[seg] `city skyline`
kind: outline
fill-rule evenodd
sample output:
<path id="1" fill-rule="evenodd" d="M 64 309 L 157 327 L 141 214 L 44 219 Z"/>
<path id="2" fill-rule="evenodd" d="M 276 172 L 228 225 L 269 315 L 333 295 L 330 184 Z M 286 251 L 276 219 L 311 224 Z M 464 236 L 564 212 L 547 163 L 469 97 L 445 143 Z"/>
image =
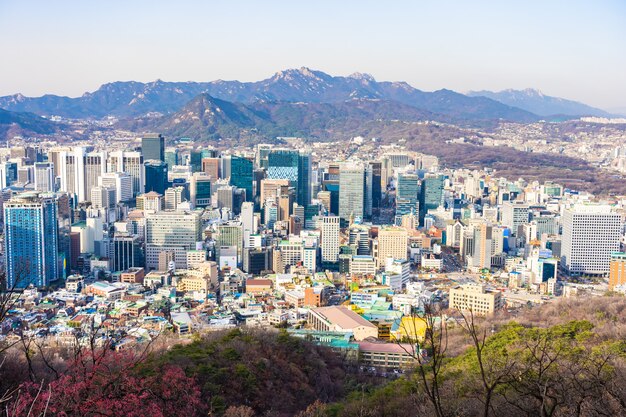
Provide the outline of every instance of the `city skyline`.
<path id="1" fill-rule="evenodd" d="M 591 5 L 580 2 L 526 2 L 522 5 L 492 5 L 482 2 L 467 4 L 456 2 L 447 5 L 397 3 L 383 8 L 373 3 L 318 4 L 314 7 L 274 2 L 259 4 L 243 2 L 238 5 L 188 2 L 175 6 L 157 2 L 107 3 L 107 7 L 66 1 L 49 4 L 44 2 L 23 4 L 0 2 L 0 39 L 7 40 L 4 55 L 7 64 L 0 69 L 0 96 L 21 93 L 30 97 L 48 94 L 75 96 L 95 90 L 103 83 L 121 80 L 209 81 L 218 79 L 261 80 L 280 70 L 304 66 L 339 75 L 361 72 L 372 74 L 377 80 L 404 81 L 425 91 L 447 88 L 457 91 L 537 88 L 546 94 L 579 101 L 611 111 L 625 111 L 626 84 L 621 74 L 626 58 L 617 52 L 624 48 L 626 7 L 617 1 Z"/>

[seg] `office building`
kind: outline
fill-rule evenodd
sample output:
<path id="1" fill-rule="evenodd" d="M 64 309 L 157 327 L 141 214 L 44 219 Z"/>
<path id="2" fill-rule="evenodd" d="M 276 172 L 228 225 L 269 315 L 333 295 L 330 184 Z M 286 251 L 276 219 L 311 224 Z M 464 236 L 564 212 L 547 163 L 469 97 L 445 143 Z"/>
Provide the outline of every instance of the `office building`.
<path id="1" fill-rule="evenodd" d="M 326 216 L 319 219 L 321 226 L 321 259 L 323 263 L 330 262 L 334 263 L 338 261 L 339 249 L 340 217 L 336 216 Z"/>
<path id="2" fill-rule="evenodd" d="M 371 189 L 372 181 L 372 177 L 371 172 L 367 166 L 359 165 L 343 164 L 340 169 L 339 178 L 339 217 L 343 220 L 347 222 L 351 219 L 360 221 L 371 217 L 372 209 Z"/>
<path id="3" fill-rule="evenodd" d="M 437 209 L 439 206 L 443 205 L 443 191 L 444 179 L 442 175 L 432 177 L 423 178 L 421 185 L 421 189 L 419 205 L 420 213 L 420 223 L 423 224 L 424 218 L 428 211 Z"/>
<path id="4" fill-rule="evenodd" d="M 145 217 L 146 223 L 146 266 L 150 269 L 156 269 L 159 264 L 159 253 L 163 251 L 174 252 L 174 260 L 177 268 L 186 269 L 187 257 L 186 251 L 195 249 L 197 242 L 201 240 L 201 212 L 195 211 L 190 212 L 176 211 L 161 211 L 152 213 L 148 212 Z"/>
<path id="5" fill-rule="evenodd" d="M 38 162 L 34 164 L 34 176 L 35 190 L 42 192 L 51 192 L 55 191 L 54 168 L 52 162 Z"/>
<path id="6" fill-rule="evenodd" d="M 622 226 L 621 214 L 612 211 L 609 205 L 580 204 L 564 211 L 563 219 L 563 230 L 561 254 L 561 266 L 571 274 L 605 275 L 609 272 L 612 253 L 619 251 Z"/>
<path id="7" fill-rule="evenodd" d="M 609 280 L 609 290 L 614 290 L 618 286 L 626 286 L 626 253 L 620 252 L 616 252 L 611 255 L 610 265 Z"/>
<path id="8" fill-rule="evenodd" d="M 190 200 L 194 207 L 201 208 L 207 207 L 211 205 L 211 200 L 212 180 L 210 176 L 203 172 L 198 173 L 194 173 L 190 182 Z"/>
<path id="9" fill-rule="evenodd" d="M 378 266 L 380 267 L 385 265 L 388 258 L 396 260 L 407 260 L 408 244 L 408 233 L 406 229 L 398 227 L 389 227 L 379 231 L 378 236 L 378 252 L 377 256 Z"/>
<path id="10" fill-rule="evenodd" d="M 296 189 L 296 202 L 304 206 L 310 204 L 311 196 L 311 189 L 310 185 L 311 173 L 311 157 L 310 153 L 302 151 L 285 149 L 277 149 L 270 152 L 268 156 L 268 179 L 286 179 L 290 181 L 290 185 Z"/>
<path id="11" fill-rule="evenodd" d="M 412 214 L 419 215 L 419 191 L 420 187 L 419 182 L 419 178 L 416 174 L 404 173 L 400 173 L 398 177 L 396 189 L 396 217 L 408 214 Z"/>
<path id="12" fill-rule="evenodd" d="M 165 210 L 176 210 L 183 201 L 184 187 L 171 187 L 165 190 L 164 201 L 164 206 Z"/>
<path id="13" fill-rule="evenodd" d="M 241 156 L 233 155 L 231 158 L 231 163 L 230 184 L 240 189 L 245 190 L 245 201 L 253 201 L 254 192 L 253 191 L 253 161 Z"/>
<path id="14" fill-rule="evenodd" d="M 151 161 L 149 160 L 165 162 L 165 138 L 160 134 L 155 134 L 142 137 L 141 142 L 142 142 L 141 149 L 142 156 L 144 161 Z M 153 190 L 158 192 L 158 190 Z"/>
<path id="15" fill-rule="evenodd" d="M 115 204 L 128 201 L 133 198 L 133 180 L 127 173 L 121 172 L 108 172 L 99 177 L 99 186 L 115 189 Z"/>
<path id="16" fill-rule="evenodd" d="M 449 302 L 450 308 L 457 309 L 466 312 L 471 312 L 475 315 L 489 315 L 500 309 L 504 306 L 504 301 L 500 292 L 496 291 L 488 291 L 484 285 L 480 284 L 466 284 L 459 287 L 451 288 L 449 296 L 450 300 Z"/>
<path id="17" fill-rule="evenodd" d="M 167 165 L 164 161 L 149 160 L 144 163 L 145 174 L 144 172 L 145 184 L 145 193 L 153 191 L 163 195 L 168 185 L 168 172 Z"/>
<path id="18" fill-rule="evenodd" d="M 58 237 L 57 202 L 53 196 L 45 194 L 25 193 L 12 198 L 4 204 L 4 260 L 7 278 L 7 288 L 24 288 L 32 284 L 38 287 L 45 287 L 60 277 L 58 253 Z"/>
<path id="19" fill-rule="evenodd" d="M 505 201 L 501 207 L 501 224 L 511 229 L 511 233 L 516 236 L 520 235 L 520 226 L 521 226 L 529 222 L 529 207 L 527 204 L 519 202 Z"/>

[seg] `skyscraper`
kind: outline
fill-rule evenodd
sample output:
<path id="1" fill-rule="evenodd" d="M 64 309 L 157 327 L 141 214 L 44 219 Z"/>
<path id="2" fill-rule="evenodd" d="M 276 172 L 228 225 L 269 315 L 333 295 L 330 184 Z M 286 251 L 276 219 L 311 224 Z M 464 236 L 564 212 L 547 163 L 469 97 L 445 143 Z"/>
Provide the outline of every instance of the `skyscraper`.
<path id="1" fill-rule="evenodd" d="M 396 216 L 401 216 L 412 213 L 418 215 L 419 213 L 419 177 L 415 174 L 403 173 L 398 175 L 398 179 L 396 189 Z"/>
<path id="2" fill-rule="evenodd" d="M 53 196 L 49 194 L 25 193 L 13 198 L 4 204 L 5 261 L 7 277 L 7 288 L 24 288 L 31 284 L 42 287 L 59 278 L 58 243 L 57 202 Z"/>
<path id="3" fill-rule="evenodd" d="M 210 205 L 211 201 L 212 179 L 207 174 L 200 172 L 202 173 L 194 173 L 191 179 L 190 184 L 190 199 L 194 207 L 204 208 Z"/>
<path id="4" fill-rule="evenodd" d="M 301 205 L 305 206 L 310 204 L 311 195 L 310 190 L 311 166 L 311 157 L 310 153 L 302 151 L 286 149 L 279 149 L 271 151 L 268 155 L 268 179 L 287 179 L 296 190 L 296 201 Z"/>
<path id="5" fill-rule="evenodd" d="M 146 266 L 150 269 L 158 268 L 159 253 L 166 251 L 173 252 L 175 261 L 177 268 L 187 268 L 187 256 L 186 252 L 196 248 L 196 242 L 201 241 L 201 213 L 197 211 L 188 212 L 178 211 L 159 211 L 161 212 L 146 213 Z"/>
<path id="6" fill-rule="evenodd" d="M 244 189 L 246 193 L 246 201 L 253 201 L 253 162 L 250 160 L 241 156 L 233 155 L 231 158 L 231 169 L 230 184 L 238 188 Z"/>
<path id="7" fill-rule="evenodd" d="M 88 152 L 85 156 L 85 197 L 86 199 L 90 199 L 91 195 L 91 191 L 93 188 L 98 186 L 100 176 L 107 172 L 107 153 L 104 151 L 97 152 L 96 150 L 92 152 Z"/>
<path id="8" fill-rule="evenodd" d="M 501 213 L 501 223 L 511 229 L 511 233 L 517 237 L 519 230 L 520 226 L 529 222 L 529 207 L 526 203 L 506 201 L 502 204 Z"/>
<path id="9" fill-rule="evenodd" d="M 145 192 L 155 191 L 160 194 L 164 193 L 167 186 L 167 167 L 166 162 L 154 160 L 149 160 L 144 163 L 145 173 Z"/>
<path id="10" fill-rule="evenodd" d="M 327 216 L 321 218 L 321 258 L 322 262 L 337 262 L 339 253 L 339 242 L 340 220 L 339 216 Z"/>
<path id="11" fill-rule="evenodd" d="M 53 163 L 49 162 L 38 162 L 34 164 L 35 190 L 45 192 L 50 192 L 54 191 L 54 170 Z"/>
<path id="12" fill-rule="evenodd" d="M 144 172 L 143 157 L 140 152 L 130 151 L 116 151 L 109 154 L 107 166 L 107 172 L 125 172 L 132 178 L 132 196 L 134 197 L 143 192 L 144 188 Z"/>
<path id="13" fill-rule="evenodd" d="M 133 180 L 127 173 L 121 172 L 111 172 L 102 175 L 99 179 L 99 186 L 114 188 L 116 193 L 115 203 L 125 202 L 131 200 L 133 197 Z"/>
<path id="14" fill-rule="evenodd" d="M 372 204 L 371 194 L 372 176 L 368 166 L 345 164 L 341 166 L 339 176 L 339 215 L 344 221 L 348 221 L 351 217 L 354 219 L 366 219 L 371 216 Z"/>
<path id="15" fill-rule="evenodd" d="M 143 156 L 143 160 L 146 161 L 153 160 L 165 162 L 165 138 L 160 134 L 155 134 L 142 137 L 142 141 L 141 152 Z"/>
<path id="16" fill-rule="evenodd" d="M 603 275 L 608 273 L 612 254 L 619 251 L 620 245 L 620 238 L 622 223 L 620 214 L 612 211 L 611 207 L 607 205 L 587 205 L 579 204 L 565 211 L 563 217 L 563 230 L 561 254 L 561 264 L 570 274 L 586 274 Z"/>
<path id="17" fill-rule="evenodd" d="M 440 174 L 439 176 L 423 178 L 421 186 L 420 203 L 419 210 L 420 208 L 420 223 L 423 223 L 424 217 L 428 212 L 428 210 L 436 209 L 443 204 L 443 188 L 444 178 Z"/>

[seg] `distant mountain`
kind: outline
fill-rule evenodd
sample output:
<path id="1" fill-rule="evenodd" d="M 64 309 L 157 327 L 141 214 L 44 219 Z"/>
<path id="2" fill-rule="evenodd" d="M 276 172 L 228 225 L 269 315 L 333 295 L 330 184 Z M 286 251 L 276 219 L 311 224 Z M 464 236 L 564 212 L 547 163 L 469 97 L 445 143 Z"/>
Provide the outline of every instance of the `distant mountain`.
<path id="1" fill-rule="evenodd" d="M 54 133 L 58 131 L 61 125 L 31 113 L 15 112 L 0 109 L 0 139 L 5 140 L 16 135 L 25 136 L 44 135 Z"/>
<path id="2" fill-rule="evenodd" d="M 158 131 L 174 137 L 187 136 L 201 139 L 234 138 L 250 137 L 256 135 L 271 137 L 280 136 L 308 136 L 327 138 L 347 132 L 357 132 L 360 127 L 369 122 L 376 121 L 400 121 L 409 122 L 438 119 L 452 121 L 449 117 L 428 112 L 398 102 L 376 99 L 353 99 L 336 103 L 314 103 L 260 100 L 250 104 L 234 103 L 219 99 L 203 93 L 188 103 L 179 111 L 170 115 L 159 117 L 147 117 L 123 120 L 119 123 L 119 127 L 136 131 Z"/>
<path id="3" fill-rule="evenodd" d="M 470 121 L 502 119 L 523 122 L 536 121 L 537 115 L 484 97 L 470 97 L 448 90 L 425 92 L 414 88 L 404 82 L 378 82 L 370 75 L 358 73 L 345 77 L 332 75 L 302 67 L 278 72 L 268 79 L 256 82 L 223 81 L 201 82 L 164 82 L 159 80 L 150 83 L 130 82 L 116 82 L 103 85 L 97 91 L 75 98 L 48 95 L 37 98 L 29 98 L 19 94 L 0 97 L 0 107 L 16 111 L 28 111 L 42 115 L 56 115 L 74 118 L 101 118 L 109 115 L 121 117 L 136 117 L 150 112 L 175 113 L 193 98 L 204 92 L 215 98 L 238 103 L 251 104 L 259 101 L 276 102 L 338 103 L 353 99 L 378 99 L 401 103 L 422 110 Z"/>
<path id="4" fill-rule="evenodd" d="M 609 117 L 612 115 L 603 110 L 595 108 L 579 102 L 545 95 L 538 90 L 534 89 L 517 90 L 509 89 L 498 92 L 484 91 L 471 91 L 467 95 L 473 97 L 486 97 L 504 104 L 522 109 L 541 116 L 563 115 L 570 116 L 590 116 Z"/>

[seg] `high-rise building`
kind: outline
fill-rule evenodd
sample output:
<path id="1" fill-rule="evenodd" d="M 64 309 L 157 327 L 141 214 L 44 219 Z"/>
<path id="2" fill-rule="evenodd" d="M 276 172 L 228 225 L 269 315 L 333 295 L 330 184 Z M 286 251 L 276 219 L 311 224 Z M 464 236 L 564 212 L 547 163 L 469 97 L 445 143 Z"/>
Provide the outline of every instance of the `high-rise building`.
<path id="1" fill-rule="evenodd" d="M 176 210 L 183 201 L 183 197 L 184 189 L 183 187 L 170 187 L 165 190 L 164 200 L 165 210 Z"/>
<path id="2" fill-rule="evenodd" d="M 337 262 L 339 253 L 339 244 L 340 220 L 339 216 L 326 216 L 319 219 L 321 223 L 321 258 L 322 262 Z"/>
<path id="3" fill-rule="evenodd" d="M 105 209 L 114 207 L 116 203 L 116 192 L 114 187 L 96 186 L 91 189 L 91 195 L 90 200 L 94 209 Z"/>
<path id="4" fill-rule="evenodd" d="M 25 193 L 15 197 L 4 203 L 4 249 L 7 280 L 7 288 L 24 288 L 31 284 L 40 287 L 46 286 L 59 278 L 58 243 L 57 200 L 51 195 L 32 193 Z"/>
<path id="5" fill-rule="evenodd" d="M 202 171 L 208 175 L 208 176 L 214 180 L 221 178 L 221 163 L 220 158 L 202 158 Z"/>
<path id="6" fill-rule="evenodd" d="M 607 205 L 586 205 L 580 204 L 564 211 L 563 219 L 563 230 L 561 254 L 561 265 L 571 274 L 583 274 L 604 275 L 609 272 L 612 253 L 619 251 L 622 225 L 621 214 L 612 211 L 611 207 Z"/>
<path id="7" fill-rule="evenodd" d="M 304 206 L 310 204 L 311 194 L 311 187 L 310 183 L 311 173 L 311 157 L 310 153 L 302 151 L 285 149 L 277 149 L 271 151 L 268 155 L 268 179 L 287 179 L 296 190 L 296 200 L 299 204 Z"/>
<path id="8" fill-rule="evenodd" d="M 99 179 L 99 186 L 105 187 L 114 188 L 116 193 L 116 203 L 125 202 L 131 200 L 133 197 L 133 180 L 127 173 L 121 172 L 110 172 L 102 175 Z"/>
<path id="9" fill-rule="evenodd" d="M 165 162 L 165 138 L 160 134 L 155 134 L 142 137 L 141 153 L 142 153 L 144 162 L 145 161 L 153 160 L 158 161 Z M 158 192 L 160 191 L 154 190 Z"/>
<path id="10" fill-rule="evenodd" d="M 269 144 L 256 144 L 255 158 L 256 166 L 263 169 L 267 170 L 269 166 L 269 162 L 268 158 L 269 154 L 274 146 Z"/>
<path id="11" fill-rule="evenodd" d="M 91 197 L 91 191 L 93 188 L 98 186 L 100 176 L 106 172 L 107 164 L 107 153 L 103 151 L 99 152 L 94 151 L 90 152 L 87 152 L 84 158 L 85 162 L 84 164 L 85 170 L 85 198 L 88 199 Z"/>
<path id="12" fill-rule="evenodd" d="M 169 251 L 174 252 L 174 258 L 177 268 L 186 268 L 187 256 L 186 252 L 196 248 L 196 242 L 201 241 L 201 212 L 197 211 L 186 212 L 180 211 L 162 211 L 152 213 L 146 212 L 146 235 L 145 239 L 146 247 L 146 266 L 150 269 L 156 269 L 159 265 L 159 253 L 163 251 Z"/>
<path id="13" fill-rule="evenodd" d="M 170 147 L 165 149 L 165 161 L 169 170 L 172 167 L 179 164 L 178 152 L 176 148 L 172 147 Z"/>
<path id="14" fill-rule="evenodd" d="M 231 186 L 221 186 L 216 190 L 217 196 L 217 207 L 221 209 L 222 208 L 228 208 L 232 212 L 234 208 L 234 199 L 235 187 Z"/>
<path id="15" fill-rule="evenodd" d="M 155 191 L 156 192 L 162 194 L 164 193 L 168 183 L 168 174 L 167 165 L 164 161 L 149 160 L 144 163 L 145 173 L 145 192 Z"/>
<path id="16" fill-rule="evenodd" d="M 401 216 L 412 213 L 418 215 L 419 213 L 419 178 L 416 174 L 404 173 L 399 174 L 396 189 L 396 216 Z"/>
<path id="17" fill-rule="evenodd" d="M 199 173 L 194 173 L 190 182 L 190 199 L 194 207 L 205 208 L 211 204 L 212 180 L 210 176 L 203 172 Z"/>
<path id="18" fill-rule="evenodd" d="M 79 202 L 86 201 L 85 172 L 85 148 L 81 147 L 75 147 L 68 151 L 61 151 L 59 155 L 60 163 L 60 190 L 77 196 Z"/>
<path id="19" fill-rule="evenodd" d="M 246 194 L 246 201 L 253 201 L 253 162 L 250 160 L 241 156 L 233 155 L 231 157 L 231 165 L 230 184 L 237 187 L 237 188 L 244 189 Z"/>
<path id="20" fill-rule="evenodd" d="M 145 266 L 145 260 L 138 237 L 125 233 L 117 233 L 110 242 L 109 252 L 110 266 L 110 270 L 113 272 L 126 270 L 130 268 L 143 267 Z"/>
<path id="21" fill-rule="evenodd" d="M 609 290 L 614 290 L 618 286 L 626 286 L 626 253 L 620 252 L 616 252 L 611 255 L 610 265 L 609 282 Z"/>
<path id="22" fill-rule="evenodd" d="M 407 260 L 408 244 L 408 233 L 406 229 L 397 227 L 391 227 L 380 230 L 378 233 L 378 254 L 377 261 L 379 267 L 385 265 L 387 258 L 391 258 L 395 260 Z"/>
<path id="23" fill-rule="evenodd" d="M 529 207 L 526 203 L 507 201 L 502 204 L 501 211 L 501 224 L 511 229 L 511 233 L 516 236 L 519 235 L 519 227 L 529 222 Z"/>
<path id="24" fill-rule="evenodd" d="M 360 165 L 343 164 L 340 169 L 339 180 L 339 216 L 342 220 L 347 221 L 351 219 L 368 219 L 371 215 L 371 209 L 372 205 L 371 192 L 372 179 L 371 172 L 366 166 Z"/>
<path id="25" fill-rule="evenodd" d="M 54 170 L 53 163 L 49 162 L 38 162 L 34 164 L 35 190 L 43 192 L 53 192 L 55 187 L 54 176 Z"/>
<path id="26" fill-rule="evenodd" d="M 369 163 L 372 174 L 372 206 L 373 210 L 379 210 L 382 198 L 382 163 L 379 161 L 371 161 Z"/>
<path id="27" fill-rule="evenodd" d="M 227 247 L 236 247 L 237 258 L 237 262 L 239 265 L 242 261 L 243 251 L 242 253 L 243 245 L 243 226 L 241 222 L 235 221 L 230 221 L 230 222 L 218 225 L 214 237 L 216 243 L 215 245 L 218 259 L 220 255 L 220 248 Z"/>
<path id="28" fill-rule="evenodd" d="M 443 191 L 444 179 L 442 175 L 432 177 L 427 177 L 422 180 L 420 198 L 420 223 L 423 223 L 424 218 L 430 209 L 436 209 L 443 204 Z"/>
<path id="29" fill-rule="evenodd" d="M 109 154 L 107 166 L 107 172 L 125 172 L 132 178 L 132 197 L 135 197 L 144 191 L 144 172 L 143 157 L 140 152 L 132 151 L 116 151 Z"/>
<path id="30" fill-rule="evenodd" d="M 254 203 L 250 202 L 244 202 L 242 205 L 240 219 L 242 224 L 243 232 L 243 238 L 245 245 L 249 241 L 249 237 L 257 232 L 255 225 L 254 208 Z"/>
<path id="31" fill-rule="evenodd" d="M 199 150 L 194 150 L 190 151 L 189 158 L 189 165 L 191 166 L 192 172 L 198 172 L 202 170 L 202 160 L 203 158 L 202 151 L 198 149 Z"/>

